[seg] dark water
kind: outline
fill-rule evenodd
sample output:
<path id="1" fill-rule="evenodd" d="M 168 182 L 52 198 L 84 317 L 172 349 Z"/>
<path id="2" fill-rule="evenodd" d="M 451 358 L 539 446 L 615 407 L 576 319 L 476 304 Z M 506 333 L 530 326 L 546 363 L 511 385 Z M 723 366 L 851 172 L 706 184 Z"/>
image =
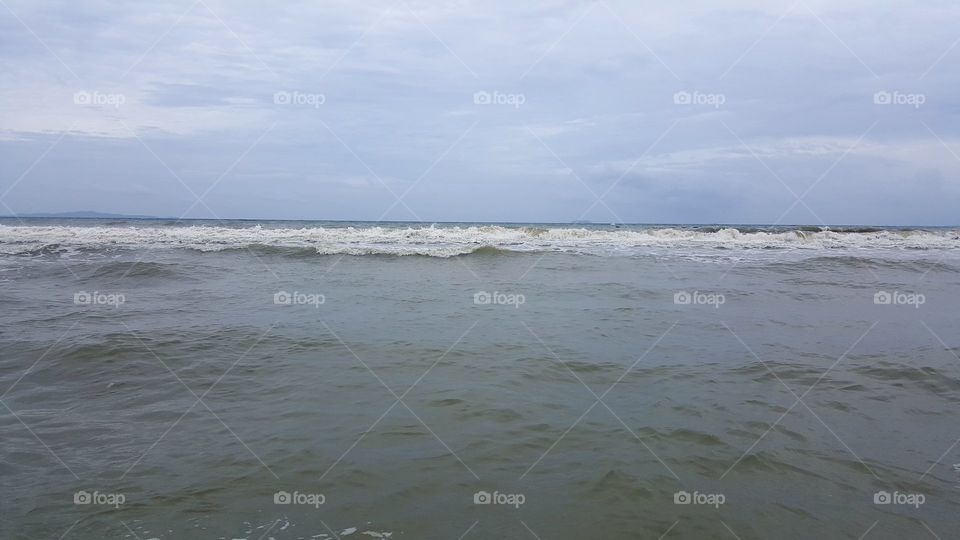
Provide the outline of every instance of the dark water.
<path id="1" fill-rule="evenodd" d="M 858 237 L 848 246 L 753 246 L 734 239 L 727 246 L 690 244 L 636 245 L 608 256 L 585 249 L 605 236 L 555 249 L 478 249 L 453 257 L 321 254 L 270 242 L 212 252 L 146 242 L 138 247 L 90 241 L 63 227 L 130 228 L 137 224 L 41 224 L 61 229 L 37 231 L 6 224 L 0 268 L 0 538 L 583 538 L 955 538 L 960 508 L 959 358 L 960 257 L 948 241 L 923 250 L 913 244 L 873 246 L 870 237 Z M 474 504 L 480 490 L 515 504 Z M 277 492 L 296 493 L 299 504 L 275 504 Z M 675 504 L 677 492 L 696 493 L 698 504 Z M 93 504 L 75 504 L 78 491 L 97 495 Z M 474 294 L 499 292 L 492 303 L 475 303 Z M 890 304 L 874 303 L 881 292 L 894 293 Z M 686 291 L 692 303 L 674 303 Z"/>

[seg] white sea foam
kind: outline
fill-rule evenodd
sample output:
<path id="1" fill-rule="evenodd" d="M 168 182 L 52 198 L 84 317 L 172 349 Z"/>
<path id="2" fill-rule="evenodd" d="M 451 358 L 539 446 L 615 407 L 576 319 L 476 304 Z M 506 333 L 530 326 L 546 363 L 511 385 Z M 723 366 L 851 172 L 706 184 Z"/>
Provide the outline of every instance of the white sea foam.
<path id="1" fill-rule="evenodd" d="M 601 255 L 642 253 L 654 249 L 712 249 L 748 250 L 765 249 L 810 250 L 843 248 L 854 249 L 960 249 L 960 230 L 902 230 L 890 229 L 867 232 L 816 231 L 742 232 L 731 227 L 712 231 L 677 228 L 643 228 L 605 230 L 568 227 L 551 228 L 491 226 L 392 226 L 283 228 L 203 226 L 65 226 L 0 225 L 0 253 L 15 254 L 51 250 L 73 251 L 118 248 L 178 248 L 205 251 L 218 251 L 259 246 L 310 250 L 320 254 L 351 254 L 422 255 L 446 257 L 474 252 L 482 248 L 519 252 L 568 252 Z"/>

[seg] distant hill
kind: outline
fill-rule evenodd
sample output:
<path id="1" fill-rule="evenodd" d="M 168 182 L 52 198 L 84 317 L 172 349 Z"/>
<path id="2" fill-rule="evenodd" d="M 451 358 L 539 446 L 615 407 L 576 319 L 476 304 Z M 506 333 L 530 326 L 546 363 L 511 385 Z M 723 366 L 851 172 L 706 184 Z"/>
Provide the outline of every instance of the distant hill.
<path id="1" fill-rule="evenodd" d="M 6 217 L 41 218 L 86 218 L 109 219 L 164 219 L 155 216 L 141 215 L 130 215 L 106 213 L 90 211 L 72 211 L 70 212 L 48 213 L 25 213 Z"/>

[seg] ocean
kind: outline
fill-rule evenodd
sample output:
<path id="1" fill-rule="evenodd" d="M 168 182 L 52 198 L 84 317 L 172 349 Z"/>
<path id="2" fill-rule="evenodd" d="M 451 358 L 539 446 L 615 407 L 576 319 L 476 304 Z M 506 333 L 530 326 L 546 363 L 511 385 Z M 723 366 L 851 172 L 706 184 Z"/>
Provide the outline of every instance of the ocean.
<path id="1" fill-rule="evenodd" d="M 0 538 L 248 539 L 619 538 L 955 538 L 960 511 L 960 331 L 960 232 L 957 228 L 314 222 L 7 218 L 0 228 Z"/>

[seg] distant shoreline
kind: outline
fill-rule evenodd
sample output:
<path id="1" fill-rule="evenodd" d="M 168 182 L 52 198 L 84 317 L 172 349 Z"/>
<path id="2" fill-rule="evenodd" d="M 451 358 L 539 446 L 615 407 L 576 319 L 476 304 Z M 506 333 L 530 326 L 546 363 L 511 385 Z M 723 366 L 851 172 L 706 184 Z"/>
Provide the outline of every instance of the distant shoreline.
<path id="1" fill-rule="evenodd" d="M 657 222 L 598 222 L 578 221 L 556 222 L 518 221 L 454 221 L 432 220 L 415 221 L 407 220 L 362 220 L 308 218 L 304 219 L 280 218 L 184 218 L 141 215 L 105 214 L 93 212 L 68 212 L 66 213 L 35 213 L 16 215 L 0 215 L 0 220 L 42 219 L 115 220 L 147 221 L 206 222 L 263 222 L 367 224 L 454 225 L 485 225 L 508 226 L 551 225 L 567 227 L 573 226 L 596 227 L 710 227 L 733 228 L 752 227 L 785 229 L 790 228 L 802 229 L 819 228 L 876 228 L 880 229 L 929 228 L 937 229 L 960 228 L 959 224 L 937 225 L 913 224 L 868 224 L 856 223 L 823 225 L 814 223 L 792 224 L 776 224 L 757 222 L 728 222 L 724 223 L 710 222 L 665 223 Z"/>

